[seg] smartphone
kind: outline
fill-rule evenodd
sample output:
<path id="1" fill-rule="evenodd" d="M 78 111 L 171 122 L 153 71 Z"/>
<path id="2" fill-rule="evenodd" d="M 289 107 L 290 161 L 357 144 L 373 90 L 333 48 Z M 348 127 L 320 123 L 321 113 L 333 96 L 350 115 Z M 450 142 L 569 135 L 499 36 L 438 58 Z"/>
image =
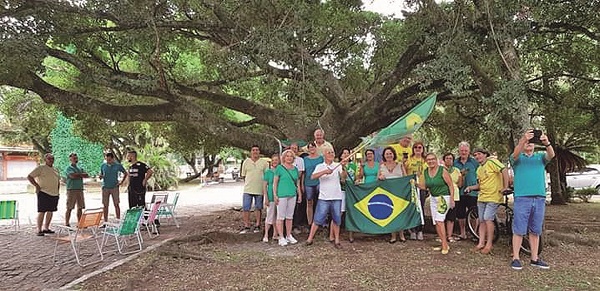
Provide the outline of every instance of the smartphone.
<path id="1" fill-rule="evenodd" d="M 403 153 L 403 157 L 404 159 L 408 159 L 408 153 Z"/>
<path id="2" fill-rule="evenodd" d="M 540 130 L 535 130 L 534 128 L 533 132 L 534 136 L 529 141 L 529 143 L 540 144 L 541 144 L 541 142 L 540 138 L 542 134 L 542 131 Z"/>

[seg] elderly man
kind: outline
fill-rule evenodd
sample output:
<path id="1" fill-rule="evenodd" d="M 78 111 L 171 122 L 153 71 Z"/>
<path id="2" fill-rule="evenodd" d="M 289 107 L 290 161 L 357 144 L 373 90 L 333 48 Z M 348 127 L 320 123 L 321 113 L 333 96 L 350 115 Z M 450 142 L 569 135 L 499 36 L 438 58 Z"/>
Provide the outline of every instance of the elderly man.
<path id="1" fill-rule="evenodd" d="M 316 145 L 317 149 L 317 153 L 322 156 L 325 150 L 333 150 L 333 145 L 324 139 L 325 133 L 322 129 L 316 129 L 314 132 L 314 142 Z M 308 149 L 306 145 L 303 149 L 304 152 L 308 152 Z"/>
<path id="2" fill-rule="evenodd" d="M 534 153 L 535 145 L 529 141 L 535 136 L 533 130 L 528 130 L 519 141 L 510 157 L 510 161 L 513 167 L 514 173 L 514 210 L 513 233 L 512 243 L 513 249 L 513 259 L 511 263 L 511 267 L 516 270 L 522 269 L 522 264 L 520 260 L 519 254 L 523 236 L 528 235 L 531 249 L 531 256 L 530 265 L 542 269 L 549 269 L 548 265 L 538 257 L 539 243 L 539 238 L 542 232 L 542 228 L 545 214 L 545 200 L 546 196 L 545 185 L 545 166 L 555 155 L 554 149 L 545 134 L 541 134 L 539 139 L 547 151 Z"/>
<path id="3" fill-rule="evenodd" d="M 479 192 L 474 190 L 467 193 L 464 191 L 466 187 L 476 185 L 477 183 L 477 170 L 479 167 L 479 163 L 471 156 L 470 149 L 470 143 L 463 141 L 458 144 L 459 157 L 455 160 L 453 165 L 459 170 L 463 179 L 463 186 L 459 188 L 460 200 L 455 206 L 456 215 L 459 222 L 460 232 L 459 239 L 464 240 L 467 238 L 466 231 L 466 213 L 469 208 L 477 206 L 477 197 Z"/>
<path id="4" fill-rule="evenodd" d="M 54 156 L 49 153 L 44 156 L 45 164 L 37 167 L 27 176 L 28 180 L 36 188 L 38 213 L 37 222 L 37 236 L 44 236 L 44 234 L 50 234 L 55 233 L 49 227 L 53 214 L 57 209 L 59 197 L 60 178 L 58 170 L 53 167 Z"/>
<path id="5" fill-rule="evenodd" d="M 395 150 L 397 157 L 396 161 L 402 163 L 412 155 L 412 146 L 411 148 L 412 140 L 412 135 L 409 134 L 402 137 L 397 144 L 395 144 L 389 145 Z"/>

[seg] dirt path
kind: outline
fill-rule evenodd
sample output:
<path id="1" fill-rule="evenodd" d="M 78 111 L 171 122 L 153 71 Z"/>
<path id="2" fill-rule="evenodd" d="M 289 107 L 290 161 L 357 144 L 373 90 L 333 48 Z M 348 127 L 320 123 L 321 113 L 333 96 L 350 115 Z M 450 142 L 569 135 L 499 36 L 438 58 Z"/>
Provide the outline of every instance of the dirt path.
<path id="1" fill-rule="evenodd" d="M 238 235 L 239 212 L 229 210 L 194 218 L 189 221 L 197 226 L 185 236 L 116 269 L 93 278 L 78 286 L 85 290 L 256 290 L 293 289 L 402 290 L 491 290 L 504 289 L 539 290 L 543 289 L 560 290 L 600 290 L 600 274 L 597 270 L 597 263 L 600 258 L 598 245 L 585 243 L 599 238 L 600 228 L 596 219 L 600 212 L 600 204 L 575 204 L 562 207 L 548 206 L 547 239 L 550 243 L 545 245 L 543 257 L 551 266 L 550 270 L 539 270 L 529 266 L 518 272 L 509 268 L 510 252 L 507 238 L 501 238 L 491 255 L 483 255 L 470 251 L 474 244 L 465 241 L 451 244 L 451 253 L 445 257 L 431 248 L 436 245 L 432 234 L 428 234 L 423 242 L 412 241 L 390 245 L 384 236 L 366 236 L 359 238 L 352 244 L 344 242 L 341 250 L 335 249 L 327 240 L 324 234 L 319 235 L 315 244 L 307 247 L 303 244 L 307 234 L 298 235 L 299 244 L 281 248 L 275 243 L 261 243 L 261 234 Z M 564 236 L 574 236 L 573 240 L 563 240 Z M 578 227 L 568 227 L 570 221 Z"/>

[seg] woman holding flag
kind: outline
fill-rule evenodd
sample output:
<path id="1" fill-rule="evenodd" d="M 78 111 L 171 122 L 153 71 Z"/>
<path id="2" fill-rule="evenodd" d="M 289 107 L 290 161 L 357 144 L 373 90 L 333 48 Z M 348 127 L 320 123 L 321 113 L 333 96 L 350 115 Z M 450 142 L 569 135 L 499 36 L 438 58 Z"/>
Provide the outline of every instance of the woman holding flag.
<path id="1" fill-rule="evenodd" d="M 417 175 L 417 181 L 420 182 L 423 180 L 423 171 L 425 167 L 424 149 L 424 145 L 422 141 L 416 141 L 413 145 L 412 150 L 412 154 L 406 161 L 405 166 L 409 175 L 413 174 Z M 423 240 L 422 226 L 418 226 L 410 230 L 410 239 L 413 240 L 417 239 L 419 240 Z M 425 201 L 428 195 L 427 190 L 421 190 L 419 194 L 420 202 L 421 209 L 425 209 L 424 208 Z"/>
<path id="2" fill-rule="evenodd" d="M 396 162 L 397 158 L 396 153 L 393 148 L 388 146 L 383 151 L 383 161 L 380 167 L 378 176 L 380 180 L 383 180 L 402 177 L 406 175 L 406 170 L 403 164 Z M 391 234 L 391 238 L 389 242 L 390 244 L 396 243 L 398 233 L 394 232 Z M 404 230 L 400 230 L 400 241 L 405 242 L 406 240 L 404 236 Z"/>
<path id="3" fill-rule="evenodd" d="M 434 248 L 434 250 L 439 251 L 444 255 L 448 254 L 449 248 L 444 221 L 445 221 L 446 214 L 450 208 L 454 208 L 454 196 L 459 194 L 455 193 L 453 183 L 449 173 L 445 168 L 440 166 L 436 154 L 430 153 L 426 155 L 427 168 L 423 172 L 424 179 L 419 180 L 419 188 L 429 190 L 432 196 L 430 200 L 431 213 L 438 237 L 440 238 L 442 246 Z"/>

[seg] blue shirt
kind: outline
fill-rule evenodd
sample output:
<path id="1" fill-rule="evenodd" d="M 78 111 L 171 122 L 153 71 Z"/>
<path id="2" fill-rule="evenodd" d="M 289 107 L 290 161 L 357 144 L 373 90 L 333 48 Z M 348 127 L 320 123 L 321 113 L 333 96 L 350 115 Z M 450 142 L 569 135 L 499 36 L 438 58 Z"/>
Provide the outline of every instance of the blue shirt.
<path id="1" fill-rule="evenodd" d="M 123 166 L 119 163 L 116 162 L 112 164 L 104 163 L 101 166 L 101 174 L 103 175 L 102 188 L 105 189 L 110 189 L 118 187 L 118 172 L 127 173 Z"/>
<path id="2" fill-rule="evenodd" d="M 463 186 L 459 190 L 460 195 L 464 195 L 464 189 L 469 186 L 477 185 L 478 181 L 477 178 L 477 170 L 479 167 L 479 163 L 472 157 L 468 157 L 467 161 L 463 164 L 460 160 L 460 157 L 455 159 L 454 165 L 457 169 L 463 173 L 464 181 Z M 471 196 L 478 196 L 479 192 L 477 191 L 471 191 L 466 195 Z M 466 173 L 462 170 L 466 170 Z"/>
<path id="3" fill-rule="evenodd" d="M 76 164 L 74 165 L 70 164 L 72 165 L 68 166 L 65 172 L 66 176 L 66 189 L 71 190 L 83 190 L 83 180 L 81 177 L 77 178 L 70 178 L 70 175 L 74 173 L 83 173 L 83 169 L 79 168 Z"/>
<path id="4" fill-rule="evenodd" d="M 511 154 L 509 159 L 514 171 L 514 197 L 531 196 L 539 196 L 546 197 L 545 166 L 547 162 L 545 159 L 545 153 L 541 152 L 537 152 L 530 156 L 523 153 L 519 153 L 519 158 L 515 161 Z"/>
<path id="5" fill-rule="evenodd" d="M 323 157 L 321 156 L 317 156 L 319 157 L 313 159 L 308 156 L 306 156 L 305 158 L 304 156 L 305 175 L 304 182 L 304 186 L 315 186 L 319 185 L 319 181 L 318 179 L 314 180 L 310 178 L 314 171 L 317 165 L 323 163 L 324 161 Z"/>

